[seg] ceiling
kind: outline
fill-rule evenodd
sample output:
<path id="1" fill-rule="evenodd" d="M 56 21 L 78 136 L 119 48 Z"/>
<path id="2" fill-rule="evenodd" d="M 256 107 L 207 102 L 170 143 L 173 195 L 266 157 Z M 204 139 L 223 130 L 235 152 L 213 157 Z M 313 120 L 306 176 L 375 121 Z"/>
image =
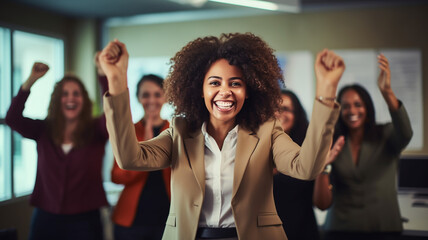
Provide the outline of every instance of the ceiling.
<path id="1" fill-rule="evenodd" d="M 213 2 L 208 2 L 201 7 L 194 7 L 190 5 L 185 5 L 168 0 L 2 0 L 26 5 L 30 7 L 49 11 L 72 17 L 95 18 L 106 18 L 132 16 L 146 14 L 181 12 L 204 10 L 232 10 L 246 8 Z M 367 7 L 377 6 L 418 4 L 422 3 L 427 4 L 427 0 L 300 0 L 302 11 L 307 11 L 332 8 Z"/>

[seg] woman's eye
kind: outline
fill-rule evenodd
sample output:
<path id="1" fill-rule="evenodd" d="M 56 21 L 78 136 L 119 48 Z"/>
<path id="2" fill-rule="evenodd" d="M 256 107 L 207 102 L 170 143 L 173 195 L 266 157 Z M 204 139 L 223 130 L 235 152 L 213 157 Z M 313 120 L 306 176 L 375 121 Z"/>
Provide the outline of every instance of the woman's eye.
<path id="1" fill-rule="evenodd" d="M 233 82 L 232 81 L 231 86 L 236 87 L 242 86 L 243 85 L 239 82 Z"/>
<path id="2" fill-rule="evenodd" d="M 208 85 L 217 86 L 221 84 L 217 81 L 213 81 L 208 83 L 210 84 Z"/>

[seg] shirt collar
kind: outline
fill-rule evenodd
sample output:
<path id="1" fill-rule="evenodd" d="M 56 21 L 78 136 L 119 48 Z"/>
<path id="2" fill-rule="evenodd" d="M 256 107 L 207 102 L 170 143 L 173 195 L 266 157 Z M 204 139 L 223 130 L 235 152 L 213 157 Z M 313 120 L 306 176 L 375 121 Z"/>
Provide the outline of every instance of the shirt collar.
<path id="1" fill-rule="evenodd" d="M 238 131 L 239 125 L 238 123 L 234 128 L 229 131 L 227 136 L 231 135 L 232 136 L 236 136 Z M 207 126 L 206 122 L 204 122 L 201 127 L 202 134 L 203 134 L 206 139 L 209 135 L 210 136 L 207 131 L 206 128 L 206 124 Z"/>

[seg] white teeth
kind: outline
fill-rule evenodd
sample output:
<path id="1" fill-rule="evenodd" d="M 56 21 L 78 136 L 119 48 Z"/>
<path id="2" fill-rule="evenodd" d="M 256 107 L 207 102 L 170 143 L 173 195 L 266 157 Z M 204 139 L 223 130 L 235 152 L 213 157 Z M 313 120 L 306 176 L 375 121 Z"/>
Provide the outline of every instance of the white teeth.
<path id="1" fill-rule="evenodd" d="M 349 118 L 350 121 L 356 121 L 360 118 L 356 115 L 351 115 Z"/>
<path id="2" fill-rule="evenodd" d="M 232 106 L 232 102 L 225 102 L 217 101 L 216 104 L 221 107 L 228 107 Z"/>
<path id="3" fill-rule="evenodd" d="M 71 110 L 75 109 L 76 107 L 77 109 L 77 104 L 73 103 L 68 103 L 65 105 L 66 109 Z"/>
<path id="4" fill-rule="evenodd" d="M 215 103 L 217 106 L 218 107 L 222 109 L 227 109 L 232 107 L 233 106 L 233 102 L 225 101 L 216 101 Z"/>

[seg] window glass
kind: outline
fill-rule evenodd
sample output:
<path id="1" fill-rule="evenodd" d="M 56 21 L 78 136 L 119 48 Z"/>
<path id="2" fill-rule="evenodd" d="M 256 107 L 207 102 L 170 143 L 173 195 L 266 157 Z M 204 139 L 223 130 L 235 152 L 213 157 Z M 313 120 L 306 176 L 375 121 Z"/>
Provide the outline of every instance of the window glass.
<path id="1" fill-rule="evenodd" d="M 6 200 L 12 198 L 11 165 L 11 132 L 9 128 L 4 124 L 4 120 L 11 98 L 11 82 L 10 71 L 11 67 L 10 60 L 10 31 L 5 28 L 0 28 L 0 87 L 1 91 L 0 98 L 0 164 L 0 201 Z"/>
<path id="2" fill-rule="evenodd" d="M 14 190 L 14 196 L 18 197 L 26 195 L 31 194 L 34 186 L 36 176 L 37 164 L 37 153 L 35 141 L 30 139 L 24 138 L 17 132 L 13 132 L 14 138 L 13 170 Z"/>
<path id="3" fill-rule="evenodd" d="M 55 83 L 63 77 L 64 73 L 64 51 L 63 40 L 18 31 L 14 31 L 12 36 L 13 46 L 13 91 L 15 96 L 22 84 L 30 74 L 34 62 L 42 62 L 48 65 L 50 68 L 46 75 L 37 81 L 31 89 L 31 93 L 25 105 L 24 116 L 35 119 L 43 119 L 46 117 L 51 94 Z M 36 175 L 37 163 L 37 154 L 35 141 L 30 139 L 22 138 L 16 131 L 14 134 L 13 167 L 14 195 L 19 196 L 30 194 L 33 188 Z"/>
<path id="4" fill-rule="evenodd" d="M 11 144 L 10 128 L 5 125 L 1 124 L 0 127 L 0 201 L 6 200 L 11 198 L 12 194 L 11 185 L 11 148 Z"/>
<path id="5" fill-rule="evenodd" d="M 11 82 L 10 77 L 10 71 L 11 67 L 10 62 L 10 31 L 4 28 L 0 28 L 0 86 L 1 91 L 0 98 L 0 118 L 4 118 L 9 105 L 10 105 L 11 94 L 11 90 L 10 86 Z"/>
<path id="6" fill-rule="evenodd" d="M 24 116 L 34 118 L 44 119 L 47 114 L 47 110 L 50 98 L 55 82 L 59 80 L 63 77 L 64 73 L 63 40 L 52 38 L 28 33 L 17 31 L 13 32 L 13 43 L 14 49 L 13 56 L 14 94 L 18 93 L 19 88 L 23 82 L 25 82 L 31 71 L 34 62 L 42 62 L 46 64 L 50 67 L 49 71 L 33 85 L 29 99 L 27 100 L 26 107 L 24 111 Z"/>

